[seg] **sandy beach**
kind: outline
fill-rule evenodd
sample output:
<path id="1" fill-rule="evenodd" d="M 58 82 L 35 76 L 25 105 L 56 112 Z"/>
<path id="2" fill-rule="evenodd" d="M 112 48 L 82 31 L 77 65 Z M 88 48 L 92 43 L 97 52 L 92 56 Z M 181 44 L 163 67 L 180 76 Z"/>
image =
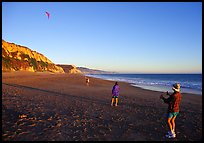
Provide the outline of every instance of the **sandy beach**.
<path id="1" fill-rule="evenodd" d="M 146 90 L 131 86 L 127 83 L 118 82 L 121 90 L 117 107 L 111 105 L 111 92 L 114 82 L 94 78 L 90 78 L 90 85 L 86 86 L 84 75 L 64 74 L 43 73 L 21 72 L 4 72 L 2 75 L 2 137 L 4 141 L 172 141 L 198 141 L 202 139 L 202 96 L 190 94 L 182 94 L 182 99 L 180 109 L 180 113 L 176 120 L 176 129 L 177 137 L 174 139 L 168 139 L 164 136 L 168 130 L 166 122 L 166 118 L 167 104 L 163 103 L 159 98 L 162 92 Z"/>

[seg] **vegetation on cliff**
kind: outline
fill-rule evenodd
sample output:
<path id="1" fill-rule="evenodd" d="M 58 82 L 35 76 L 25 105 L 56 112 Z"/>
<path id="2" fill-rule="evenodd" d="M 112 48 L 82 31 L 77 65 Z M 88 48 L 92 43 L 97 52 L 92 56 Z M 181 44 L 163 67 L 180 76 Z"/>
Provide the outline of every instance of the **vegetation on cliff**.
<path id="1" fill-rule="evenodd" d="M 26 47 L 7 42 L 3 40 L 2 41 L 2 71 L 29 71 L 34 72 L 38 71 L 40 72 L 47 71 L 57 73 L 64 73 L 64 69 L 58 66 L 57 66 L 48 59 L 48 58 L 41 54 Z"/>

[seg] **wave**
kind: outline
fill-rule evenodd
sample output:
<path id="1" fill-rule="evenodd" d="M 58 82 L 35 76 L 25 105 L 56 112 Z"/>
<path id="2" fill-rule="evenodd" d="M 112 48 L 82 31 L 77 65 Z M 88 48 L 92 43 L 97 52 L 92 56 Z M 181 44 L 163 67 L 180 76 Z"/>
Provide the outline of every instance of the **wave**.
<path id="1" fill-rule="evenodd" d="M 147 75 L 145 78 L 145 75 L 140 76 L 136 75 L 122 75 L 124 74 L 118 75 L 109 75 L 111 74 L 106 75 L 102 75 L 98 74 L 99 75 L 86 75 L 88 76 L 114 81 L 118 81 L 130 83 L 131 85 L 141 87 L 151 88 L 151 89 L 156 87 L 162 91 L 166 90 L 167 89 L 171 89 L 173 84 L 175 83 L 179 83 L 181 84 L 181 88 L 183 92 L 191 93 L 202 94 L 202 78 L 200 81 L 195 78 L 191 77 L 190 76 L 191 80 L 188 80 L 188 78 L 182 78 L 182 75 L 180 80 L 179 78 L 172 76 L 171 77 L 171 78 L 164 77 L 163 80 L 160 75 L 157 75 L 158 78 L 157 79 L 155 75 L 152 79 L 150 75 Z M 194 81 L 191 79 L 195 79 Z M 162 76 L 164 76 L 163 74 Z M 159 87 L 161 88 L 158 88 Z"/>

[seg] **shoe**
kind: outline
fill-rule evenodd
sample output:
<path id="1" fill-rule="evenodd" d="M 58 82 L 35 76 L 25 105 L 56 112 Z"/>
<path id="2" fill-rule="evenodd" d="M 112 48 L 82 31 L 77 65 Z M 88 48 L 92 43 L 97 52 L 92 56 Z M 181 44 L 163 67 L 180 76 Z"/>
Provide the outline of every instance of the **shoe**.
<path id="1" fill-rule="evenodd" d="M 176 138 L 176 135 L 174 134 L 170 135 L 166 135 L 167 138 Z"/>
<path id="2" fill-rule="evenodd" d="M 113 104 L 110 105 L 113 106 Z"/>
<path id="3" fill-rule="evenodd" d="M 117 106 L 117 104 L 114 105 Z"/>
<path id="4" fill-rule="evenodd" d="M 165 136 L 168 138 L 175 138 L 176 136 L 175 132 L 173 132 L 173 133 L 169 131 Z"/>
<path id="5" fill-rule="evenodd" d="M 167 133 L 168 135 L 175 134 L 174 130 L 173 132 L 169 131 L 168 131 Z"/>

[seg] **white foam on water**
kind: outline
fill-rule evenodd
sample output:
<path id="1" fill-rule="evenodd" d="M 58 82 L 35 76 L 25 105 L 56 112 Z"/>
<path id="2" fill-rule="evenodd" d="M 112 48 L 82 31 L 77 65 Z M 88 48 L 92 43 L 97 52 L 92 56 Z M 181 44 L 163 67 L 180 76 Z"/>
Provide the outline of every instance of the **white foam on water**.
<path id="1" fill-rule="evenodd" d="M 97 74 L 99 75 L 85 75 L 88 76 L 103 79 L 107 80 L 116 81 L 126 82 L 131 84 L 133 86 L 139 87 L 144 89 L 148 89 L 150 90 L 166 92 L 167 91 L 171 92 L 172 88 L 172 85 L 177 82 L 181 84 L 181 93 L 190 93 L 202 95 L 202 83 L 196 82 L 180 81 L 174 80 L 168 79 L 170 80 L 152 79 L 144 78 L 132 77 L 116 75 L 103 75 Z"/>

